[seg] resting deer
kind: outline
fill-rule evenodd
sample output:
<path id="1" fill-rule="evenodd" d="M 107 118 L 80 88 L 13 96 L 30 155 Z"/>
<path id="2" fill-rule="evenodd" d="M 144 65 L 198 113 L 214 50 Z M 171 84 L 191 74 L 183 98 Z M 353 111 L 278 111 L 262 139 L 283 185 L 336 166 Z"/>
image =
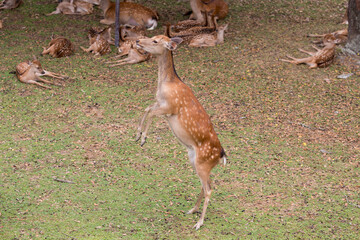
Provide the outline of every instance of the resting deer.
<path id="1" fill-rule="evenodd" d="M 91 14 L 93 11 L 93 4 L 83 1 L 77 0 L 79 1 L 73 0 L 68 1 L 64 1 L 60 2 L 58 6 L 57 5 L 56 10 L 46 15 L 48 15 L 48 16 L 61 13 L 67 15 L 82 15 Z"/>
<path id="2" fill-rule="evenodd" d="M 228 4 L 223 0 L 190 0 L 190 5 L 192 10 L 192 14 L 190 15 L 190 19 L 194 19 L 199 21 L 203 21 L 204 15 L 203 17 L 202 12 L 206 12 L 213 11 L 214 17 L 215 15 L 218 19 L 222 19 L 226 17 L 228 13 Z"/>
<path id="3" fill-rule="evenodd" d="M 228 24 L 221 26 L 213 33 L 211 34 L 202 34 L 198 35 L 191 39 L 189 46 L 194 47 L 211 47 L 216 45 L 221 44 L 224 42 L 224 32 L 227 30 Z"/>
<path id="4" fill-rule="evenodd" d="M 120 2 L 120 6 L 119 19 L 121 26 L 126 24 L 136 26 L 142 26 L 148 29 L 148 30 L 152 30 L 156 28 L 157 22 L 159 19 L 158 15 L 155 11 L 151 9 L 136 3 L 130 2 Z M 100 0 L 100 7 L 104 13 L 104 19 L 101 20 L 100 23 L 110 25 L 115 23 L 115 3 L 108 0 Z"/>
<path id="5" fill-rule="evenodd" d="M 217 28 L 218 27 L 217 22 L 217 17 L 211 16 L 211 20 L 212 24 L 208 24 L 208 26 L 202 27 L 198 27 L 200 26 L 190 28 L 186 30 L 184 30 L 180 32 L 172 32 L 170 26 L 169 28 L 169 24 L 167 24 L 166 36 L 173 37 L 178 37 L 182 38 L 184 42 L 188 43 L 189 42 L 196 36 L 202 34 L 210 34 L 214 32 Z"/>
<path id="6" fill-rule="evenodd" d="M 290 56 L 286 56 L 289 58 L 293 60 L 283 59 L 279 59 L 282 61 L 291 63 L 296 64 L 304 64 L 302 63 L 309 65 L 309 68 L 325 67 L 329 65 L 333 62 L 335 55 L 335 50 L 336 44 L 333 42 L 326 42 L 323 44 L 326 46 L 322 49 L 318 49 L 317 47 L 313 46 L 312 47 L 318 51 L 316 52 L 311 52 L 300 49 L 298 50 L 300 51 L 308 54 L 312 56 L 310 57 L 299 59 Z"/>
<path id="7" fill-rule="evenodd" d="M 106 54 L 110 52 L 111 52 L 110 44 L 109 43 L 107 38 L 105 38 L 110 36 L 110 34 L 111 28 L 107 28 L 101 31 L 97 31 L 93 28 L 92 27 L 89 31 L 88 38 L 89 36 L 90 47 L 86 49 L 83 47 L 79 47 L 86 52 L 91 52 L 93 53 L 97 56 Z"/>
<path id="8" fill-rule="evenodd" d="M 145 30 L 146 30 L 144 27 L 138 26 L 124 25 L 120 27 L 121 34 L 120 32 L 120 36 L 121 35 L 123 39 L 128 40 L 132 40 L 136 41 L 137 39 L 144 38 L 146 37 Z"/>
<path id="9" fill-rule="evenodd" d="M 63 37 L 58 37 L 56 38 L 51 40 L 48 46 L 48 48 L 44 47 L 42 48 L 44 49 L 41 55 L 48 54 L 49 54 L 53 57 L 59 58 L 61 57 L 68 56 L 72 55 L 74 51 L 74 47 L 72 43 L 67 39 Z"/>
<path id="10" fill-rule="evenodd" d="M 0 10 L 5 9 L 13 9 L 19 7 L 20 5 L 23 1 L 21 0 L 3 0 L 0 4 Z"/>
<path id="11" fill-rule="evenodd" d="M 209 16 L 207 12 L 202 12 L 203 15 L 204 13 L 204 18 L 201 20 L 194 20 L 190 19 L 181 21 L 172 26 L 174 31 L 176 32 L 180 32 L 181 31 L 186 30 L 193 27 L 204 27 L 208 25 L 209 19 L 208 15 Z"/>
<path id="12" fill-rule="evenodd" d="M 195 224 L 194 228 L 199 229 L 203 224 L 211 193 L 210 178 L 210 171 L 222 160 L 226 163 L 226 156 L 208 115 L 191 90 L 178 76 L 175 70 L 174 66 L 172 53 L 183 40 L 177 37 L 171 38 L 161 35 L 147 39 L 143 39 L 137 40 L 137 47 L 157 57 L 158 61 L 158 86 L 156 96 L 156 102 L 152 105 L 145 109 L 145 113 L 140 122 L 138 129 L 137 140 L 141 139 L 141 146 L 145 145 L 148 130 L 153 116 L 165 116 L 174 134 L 187 149 L 190 162 L 201 181 L 202 186 L 200 194 L 194 207 L 188 212 L 189 214 L 197 212 L 204 196 L 205 200 L 202 212 L 199 221 Z M 145 127 L 143 126 L 147 119 Z"/>
<path id="13" fill-rule="evenodd" d="M 44 88 L 51 89 L 51 88 L 47 86 L 40 83 L 39 82 L 39 81 L 44 83 L 56 85 L 58 85 L 42 78 L 39 77 L 44 76 L 48 76 L 59 79 L 64 79 L 69 77 L 62 75 L 48 71 L 42 68 L 42 67 L 39 61 L 34 57 L 35 58 L 31 61 L 19 63 L 16 67 L 16 72 L 12 72 L 12 73 L 16 73 L 17 78 L 23 83 L 34 84 Z"/>
<path id="14" fill-rule="evenodd" d="M 321 38 L 323 39 L 320 41 L 313 41 L 313 43 L 317 44 L 321 44 L 327 42 L 333 42 L 336 44 L 341 44 L 346 42 L 347 40 L 348 32 L 348 28 L 340 30 L 331 33 L 325 34 L 315 35 L 317 34 L 309 34 L 308 37 L 312 37 Z"/>
<path id="15" fill-rule="evenodd" d="M 130 48 L 126 53 L 125 51 L 121 53 L 116 57 L 119 57 L 127 55 L 127 57 L 123 59 L 111 62 L 106 62 L 110 64 L 113 64 L 109 66 L 111 67 L 129 64 L 134 64 L 143 62 L 149 60 L 151 56 L 148 52 L 136 49 L 132 44 Z"/>

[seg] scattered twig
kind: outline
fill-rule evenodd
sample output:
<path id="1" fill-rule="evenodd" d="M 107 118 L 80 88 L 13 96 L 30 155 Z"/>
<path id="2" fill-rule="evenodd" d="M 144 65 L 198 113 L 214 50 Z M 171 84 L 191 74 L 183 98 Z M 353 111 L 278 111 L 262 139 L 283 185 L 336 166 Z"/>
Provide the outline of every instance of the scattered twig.
<path id="1" fill-rule="evenodd" d="M 73 184 L 75 183 L 69 180 L 61 179 L 53 178 L 54 181 L 65 183 Z"/>
<path id="2" fill-rule="evenodd" d="M 342 194 L 344 194 L 346 201 L 349 205 L 356 206 L 354 207 L 360 208 L 360 205 L 359 205 L 349 202 L 348 198 L 345 192 Z"/>

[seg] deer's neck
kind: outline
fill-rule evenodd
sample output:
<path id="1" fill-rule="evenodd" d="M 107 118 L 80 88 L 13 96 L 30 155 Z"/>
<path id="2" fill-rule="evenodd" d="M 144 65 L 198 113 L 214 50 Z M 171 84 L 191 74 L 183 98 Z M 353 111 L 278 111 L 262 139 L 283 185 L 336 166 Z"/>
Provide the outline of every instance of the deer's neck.
<path id="1" fill-rule="evenodd" d="M 173 59 L 172 52 L 168 50 L 166 50 L 166 52 L 158 57 L 158 84 L 160 85 L 158 85 L 160 88 L 161 83 L 166 82 L 173 81 L 177 79 L 178 79 L 178 77 L 175 70 Z"/>

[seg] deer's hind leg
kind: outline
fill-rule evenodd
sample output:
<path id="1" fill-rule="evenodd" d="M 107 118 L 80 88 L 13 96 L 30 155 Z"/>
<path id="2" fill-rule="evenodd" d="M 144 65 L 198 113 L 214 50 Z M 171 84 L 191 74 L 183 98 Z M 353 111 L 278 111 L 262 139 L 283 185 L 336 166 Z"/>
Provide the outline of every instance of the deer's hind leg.
<path id="1" fill-rule="evenodd" d="M 46 86 L 34 80 L 27 80 L 29 81 L 24 81 L 24 83 L 33 84 L 34 84 L 47 89 L 51 89 L 51 87 Z"/>
<path id="2" fill-rule="evenodd" d="M 314 56 L 316 53 L 304 50 L 300 48 L 298 48 L 298 50 L 304 53 L 308 54 L 312 56 Z"/>

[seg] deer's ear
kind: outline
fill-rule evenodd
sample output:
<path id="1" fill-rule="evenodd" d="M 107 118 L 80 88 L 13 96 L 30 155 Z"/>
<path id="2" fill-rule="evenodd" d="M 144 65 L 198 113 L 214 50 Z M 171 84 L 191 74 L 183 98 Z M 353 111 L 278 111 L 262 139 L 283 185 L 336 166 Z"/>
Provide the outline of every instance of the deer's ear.
<path id="1" fill-rule="evenodd" d="M 172 51 L 176 49 L 179 44 L 183 41 L 183 39 L 179 37 L 174 37 L 169 40 L 171 40 L 167 45 L 166 47 L 170 50 Z"/>

